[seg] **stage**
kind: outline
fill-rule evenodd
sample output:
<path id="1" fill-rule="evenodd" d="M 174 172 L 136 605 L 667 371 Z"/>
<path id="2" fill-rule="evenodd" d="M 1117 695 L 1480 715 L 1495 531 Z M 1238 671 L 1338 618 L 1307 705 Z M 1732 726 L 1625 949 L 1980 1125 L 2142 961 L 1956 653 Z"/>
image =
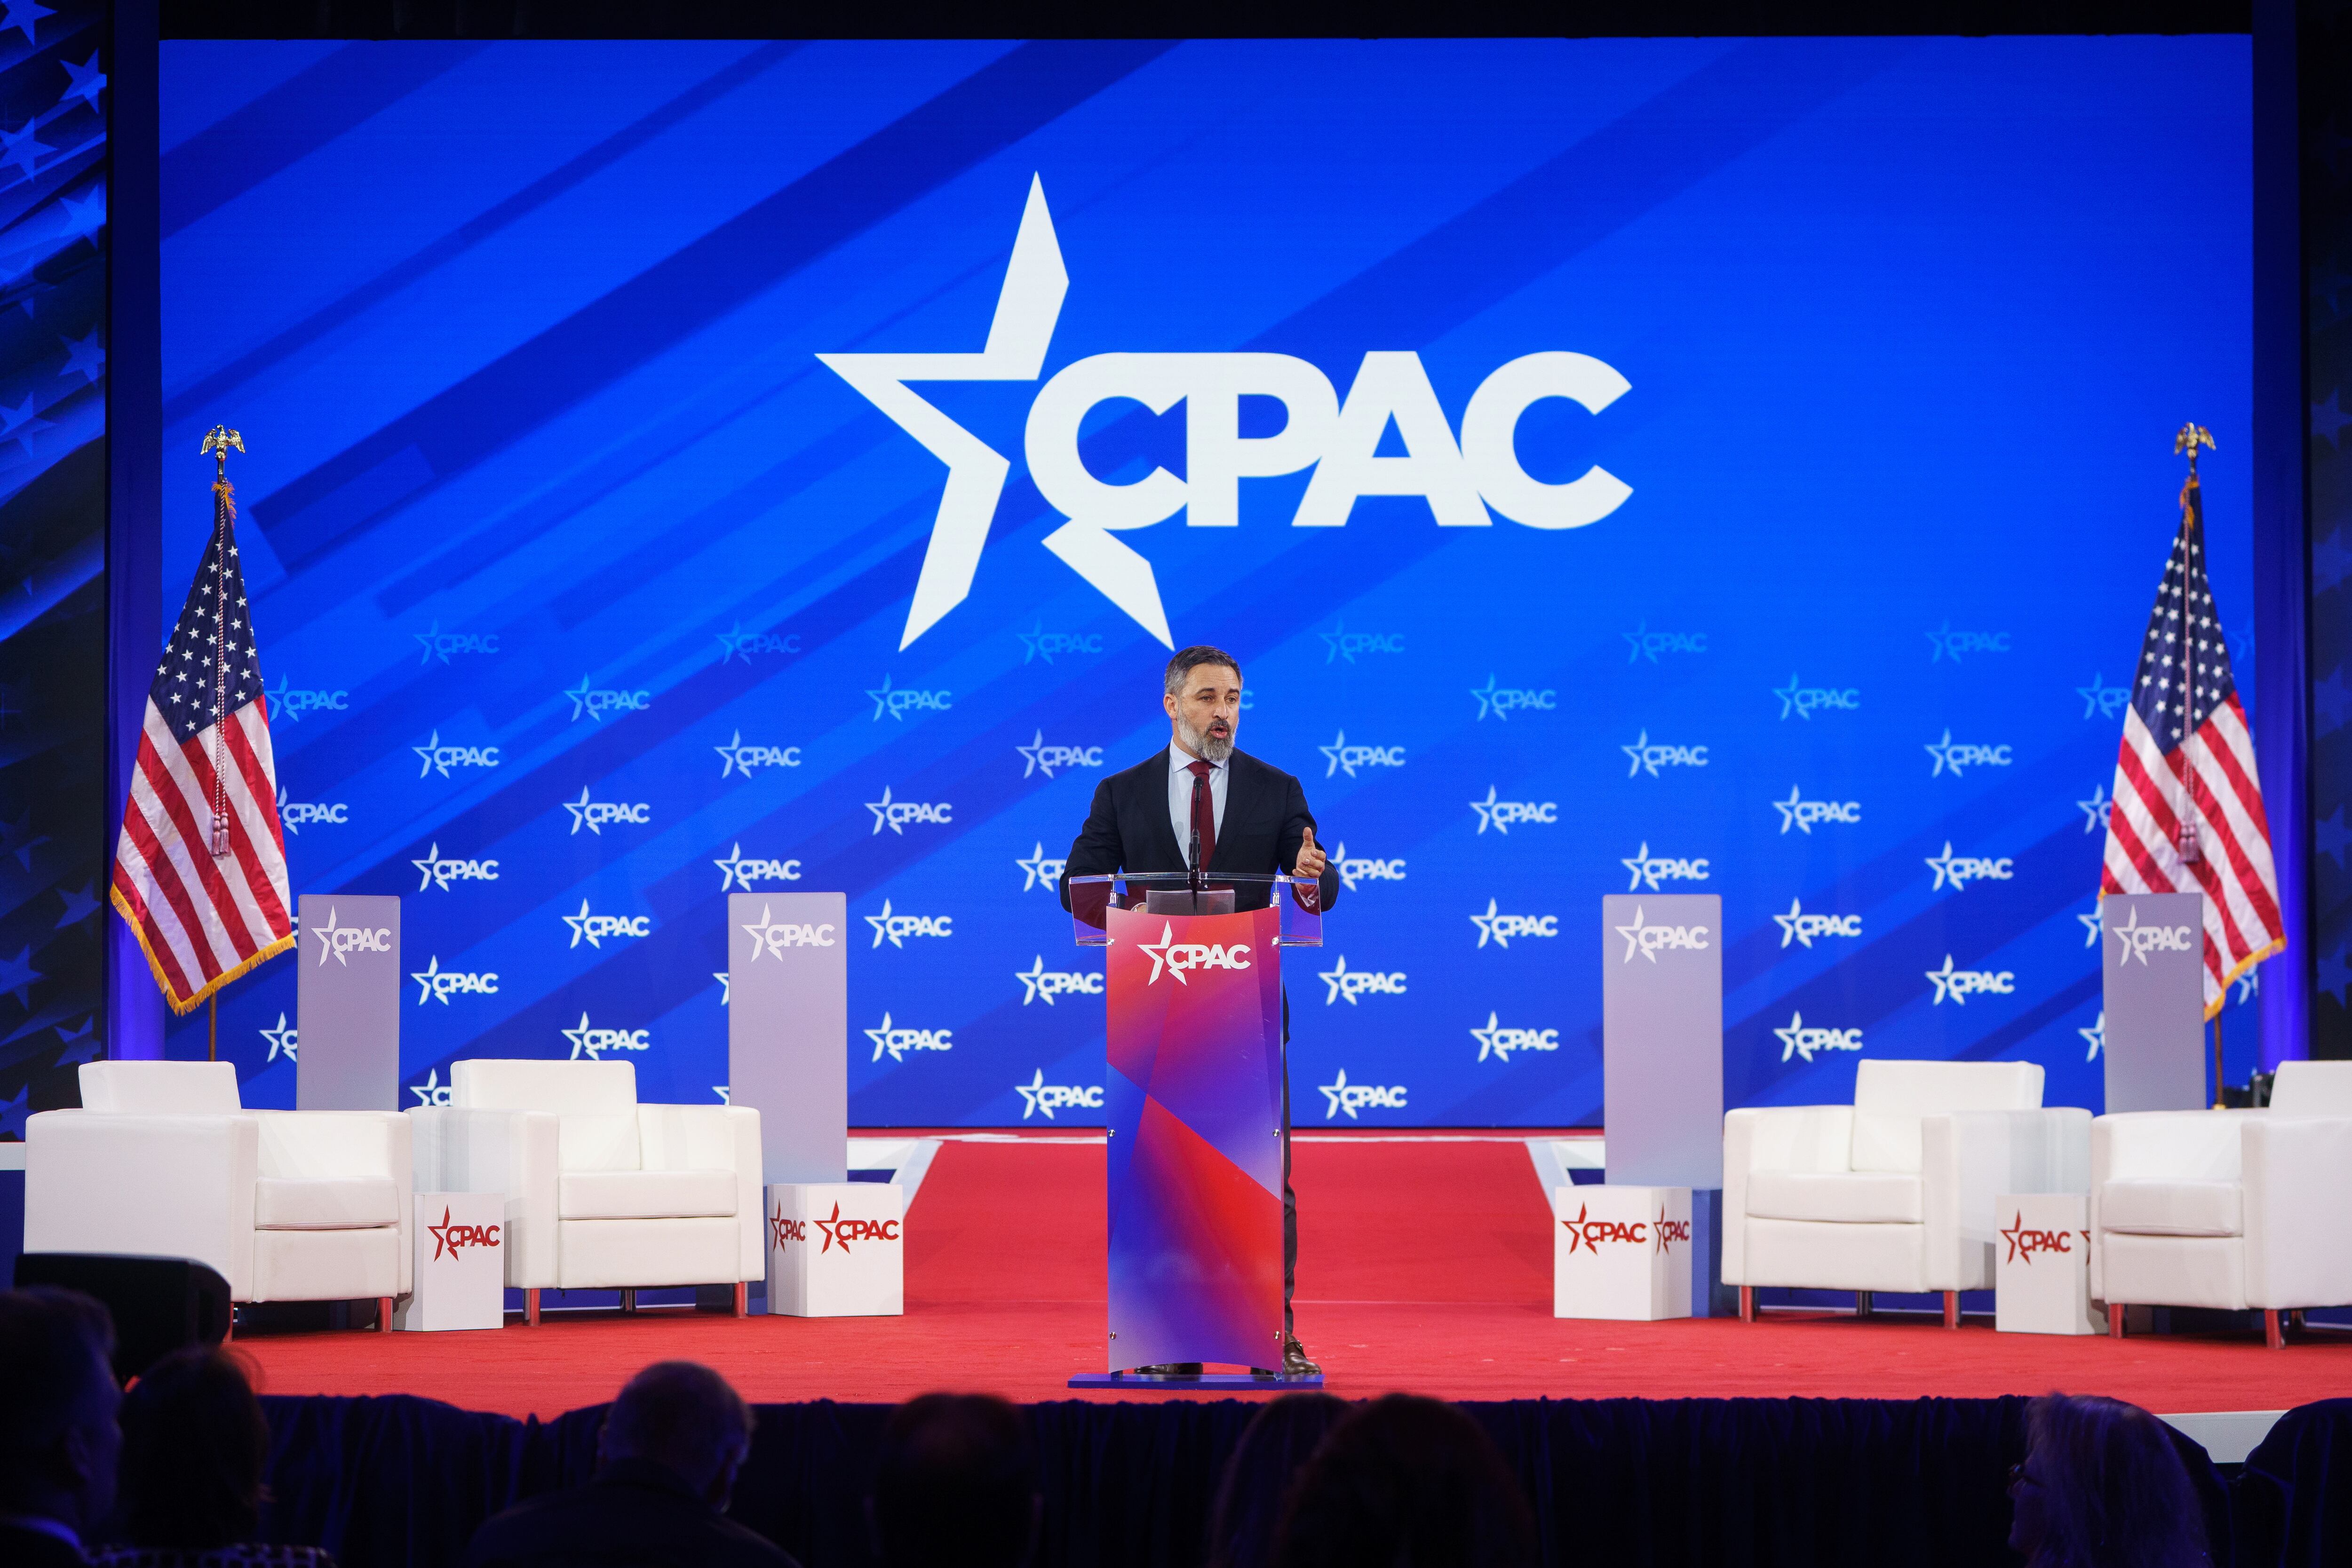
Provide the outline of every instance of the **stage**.
<path id="1" fill-rule="evenodd" d="M 1978 1398 L 2061 1390 L 2116 1395 L 2163 1414 L 2274 1411 L 2352 1391 L 2352 1336 L 2314 1335 L 2272 1353 L 2256 1333 L 2074 1339 L 1994 1333 L 1989 1315 L 1948 1332 L 1933 1317 L 1825 1311 L 1772 1313 L 1752 1325 L 1727 1319 L 1633 1323 L 1558 1321 L 1551 1316 L 1551 1216 L 1522 1133 L 1299 1133 L 1294 1149 L 1301 1221 L 1297 1327 L 1335 1394 L 1353 1399 L 1399 1389 L 1464 1400 L 1736 1397 Z M 541 1328 L 448 1334 L 346 1332 L 251 1335 L 240 1342 L 272 1395 L 415 1394 L 477 1411 L 546 1418 L 608 1400 L 630 1373 L 652 1360 L 686 1357 L 716 1366 L 753 1403 L 890 1403 L 935 1388 L 994 1392 L 1017 1401 L 1201 1398 L 1172 1393 L 1073 1394 L 1068 1377 L 1104 1367 L 1104 1147 L 1099 1133 L 1069 1132 L 941 1142 L 908 1213 L 905 1317 L 854 1320 L 736 1319 L 682 1309 L 548 1314 Z"/>

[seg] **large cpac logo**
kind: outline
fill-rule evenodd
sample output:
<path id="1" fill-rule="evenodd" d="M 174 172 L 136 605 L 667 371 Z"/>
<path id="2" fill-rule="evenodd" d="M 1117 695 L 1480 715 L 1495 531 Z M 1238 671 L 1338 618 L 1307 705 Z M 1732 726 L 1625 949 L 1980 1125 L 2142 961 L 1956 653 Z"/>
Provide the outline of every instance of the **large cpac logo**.
<path id="1" fill-rule="evenodd" d="M 1566 398 L 1598 415 L 1630 388 L 1624 377 L 1600 359 L 1559 350 L 1522 355 L 1494 370 L 1470 397 L 1457 439 L 1415 352 L 1365 353 L 1344 401 L 1320 368 L 1295 356 L 1265 353 L 1097 353 L 1066 365 L 1041 388 L 1027 415 L 1024 455 L 1041 497 L 1068 520 L 1043 542 L 1066 565 L 1166 646 L 1174 645 L 1150 562 L 1113 536 L 1186 511 L 1190 527 L 1237 526 L 1240 480 L 1314 469 L 1292 526 L 1341 527 L 1360 495 L 1423 496 L 1442 527 L 1491 527 L 1493 512 L 1534 529 L 1585 527 L 1617 510 L 1632 489 L 1597 465 L 1566 484 L 1540 482 L 1518 466 L 1513 440 L 1521 414 L 1541 399 Z M 1007 458 L 909 388 L 912 382 L 1035 382 L 1041 375 L 1069 281 L 1039 177 L 1034 177 L 986 342 L 981 352 L 820 353 L 818 358 L 946 465 L 949 472 L 900 644 L 908 647 L 968 597 L 1011 466 Z M 1124 398 L 1160 415 L 1185 404 L 1186 478 L 1160 468 L 1133 484 L 1108 485 L 1087 469 L 1078 449 L 1079 426 L 1097 405 Z M 1280 401 L 1287 418 L 1278 434 L 1255 438 L 1240 435 L 1240 400 L 1255 396 Z M 1392 422 L 1407 455 L 1375 455 Z"/>

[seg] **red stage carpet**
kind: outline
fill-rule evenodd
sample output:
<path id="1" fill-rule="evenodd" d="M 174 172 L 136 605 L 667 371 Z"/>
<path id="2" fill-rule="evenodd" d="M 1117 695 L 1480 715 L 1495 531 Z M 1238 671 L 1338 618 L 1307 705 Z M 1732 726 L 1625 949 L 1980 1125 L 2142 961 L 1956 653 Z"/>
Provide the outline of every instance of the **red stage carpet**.
<path id="1" fill-rule="evenodd" d="M 1520 1142 L 1392 1142 L 1364 1138 L 1297 1142 L 1295 1158 L 1301 1216 L 1297 1327 L 1337 1394 L 1356 1397 L 1401 1389 L 1457 1398 L 1758 1396 L 1967 1397 L 2063 1390 L 2116 1395 L 2163 1413 L 2278 1409 L 2352 1392 L 2352 1342 L 2297 1342 L 2273 1353 L 2254 1335 L 2073 1339 L 1995 1334 L 1987 1321 L 1948 1332 L 1936 1321 L 1822 1316 L 1612 1324 L 1552 1319 L 1550 1215 Z M 680 1356 L 716 1365 L 753 1402 L 895 1401 L 935 1388 L 992 1391 L 1023 1402 L 1068 1398 L 1067 1376 L 1103 1368 L 1105 1224 L 1099 1142 L 948 1142 L 922 1184 L 907 1223 L 907 1314 L 899 1319 L 803 1321 L 649 1311 L 634 1317 L 551 1314 L 542 1327 L 479 1333 L 320 1333 L 244 1340 L 272 1394 L 414 1393 L 478 1410 L 549 1415 L 608 1399 L 630 1373 L 650 1361 Z"/>

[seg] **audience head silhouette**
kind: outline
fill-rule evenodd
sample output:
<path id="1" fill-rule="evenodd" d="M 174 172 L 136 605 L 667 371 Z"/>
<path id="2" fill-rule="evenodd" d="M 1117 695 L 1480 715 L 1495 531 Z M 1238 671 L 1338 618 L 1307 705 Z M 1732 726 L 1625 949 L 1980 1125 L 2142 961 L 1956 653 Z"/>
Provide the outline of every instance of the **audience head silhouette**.
<path id="1" fill-rule="evenodd" d="M 2139 1406 L 2107 1398 L 2052 1394 L 2034 1399 L 2027 1408 L 2028 1456 L 2011 1473 L 2013 1521 L 2009 1544 L 2031 1568 L 2188 1568 L 2208 1562 L 2200 1506 L 2168 1426 Z"/>
<path id="2" fill-rule="evenodd" d="M 599 1463 L 608 1466 L 625 1459 L 650 1462 L 669 1470 L 717 1510 L 726 1510 L 736 1475 L 749 1449 L 754 1418 L 741 1396 L 716 1372 L 699 1363 L 673 1360 L 648 1365 L 630 1380 L 609 1409 L 599 1440 Z"/>
<path id="3" fill-rule="evenodd" d="M 1265 1568 L 1271 1563 L 1275 1532 L 1294 1479 L 1325 1436 L 1349 1410 L 1346 1402 L 1323 1393 L 1299 1393 L 1282 1395 L 1265 1405 L 1244 1430 L 1226 1465 L 1210 1520 L 1209 1568 Z"/>
<path id="4" fill-rule="evenodd" d="M 234 1354 L 215 1346 L 195 1346 L 171 1352 L 142 1373 L 123 1403 L 121 1488 L 128 1540 L 134 1546 L 202 1552 L 255 1540 L 259 1533 L 268 1444 L 268 1425 L 247 1373 Z"/>
<path id="5" fill-rule="evenodd" d="M 112 1373 L 113 1331 L 110 1318 L 97 1301 L 76 1291 L 37 1288 L 0 1292 L 0 1515 L 34 1522 L 27 1542 L 10 1540 L 29 1531 L 0 1525 L 0 1556 L 28 1561 L 47 1546 L 67 1550 L 69 1537 L 86 1539 L 113 1507 L 121 1434 L 117 1420 L 121 1394 Z"/>
<path id="6" fill-rule="evenodd" d="M 912 1399 L 894 1413 L 884 1433 L 871 1506 L 877 1550 L 885 1568 L 1014 1568 L 1027 1560 L 1034 1542 L 1041 1506 L 1036 1458 L 1022 1416 L 1010 1404 L 992 1396 L 933 1394 Z"/>
<path id="7" fill-rule="evenodd" d="M 1277 1534 L 1274 1561 L 1284 1568 L 1355 1568 L 1372 1563 L 1390 1568 L 1519 1568 L 1533 1562 L 1533 1524 L 1523 1495 L 1491 1438 L 1471 1417 L 1448 1404 L 1428 1398 L 1393 1394 L 1357 1408 L 1332 1428 L 1299 1476 Z"/>

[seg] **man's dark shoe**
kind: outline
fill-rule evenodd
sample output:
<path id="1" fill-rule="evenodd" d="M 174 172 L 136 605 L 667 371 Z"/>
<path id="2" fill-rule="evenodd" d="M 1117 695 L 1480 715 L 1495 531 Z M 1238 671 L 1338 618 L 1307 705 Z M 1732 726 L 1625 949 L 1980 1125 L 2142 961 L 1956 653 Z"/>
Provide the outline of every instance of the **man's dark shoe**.
<path id="1" fill-rule="evenodd" d="M 1298 1378 L 1319 1375 L 1322 1369 L 1307 1358 L 1302 1345 L 1295 1335 L 1286 1334 L 1284 1341 L 1283 1376 L 1289 1378 Z"/>

